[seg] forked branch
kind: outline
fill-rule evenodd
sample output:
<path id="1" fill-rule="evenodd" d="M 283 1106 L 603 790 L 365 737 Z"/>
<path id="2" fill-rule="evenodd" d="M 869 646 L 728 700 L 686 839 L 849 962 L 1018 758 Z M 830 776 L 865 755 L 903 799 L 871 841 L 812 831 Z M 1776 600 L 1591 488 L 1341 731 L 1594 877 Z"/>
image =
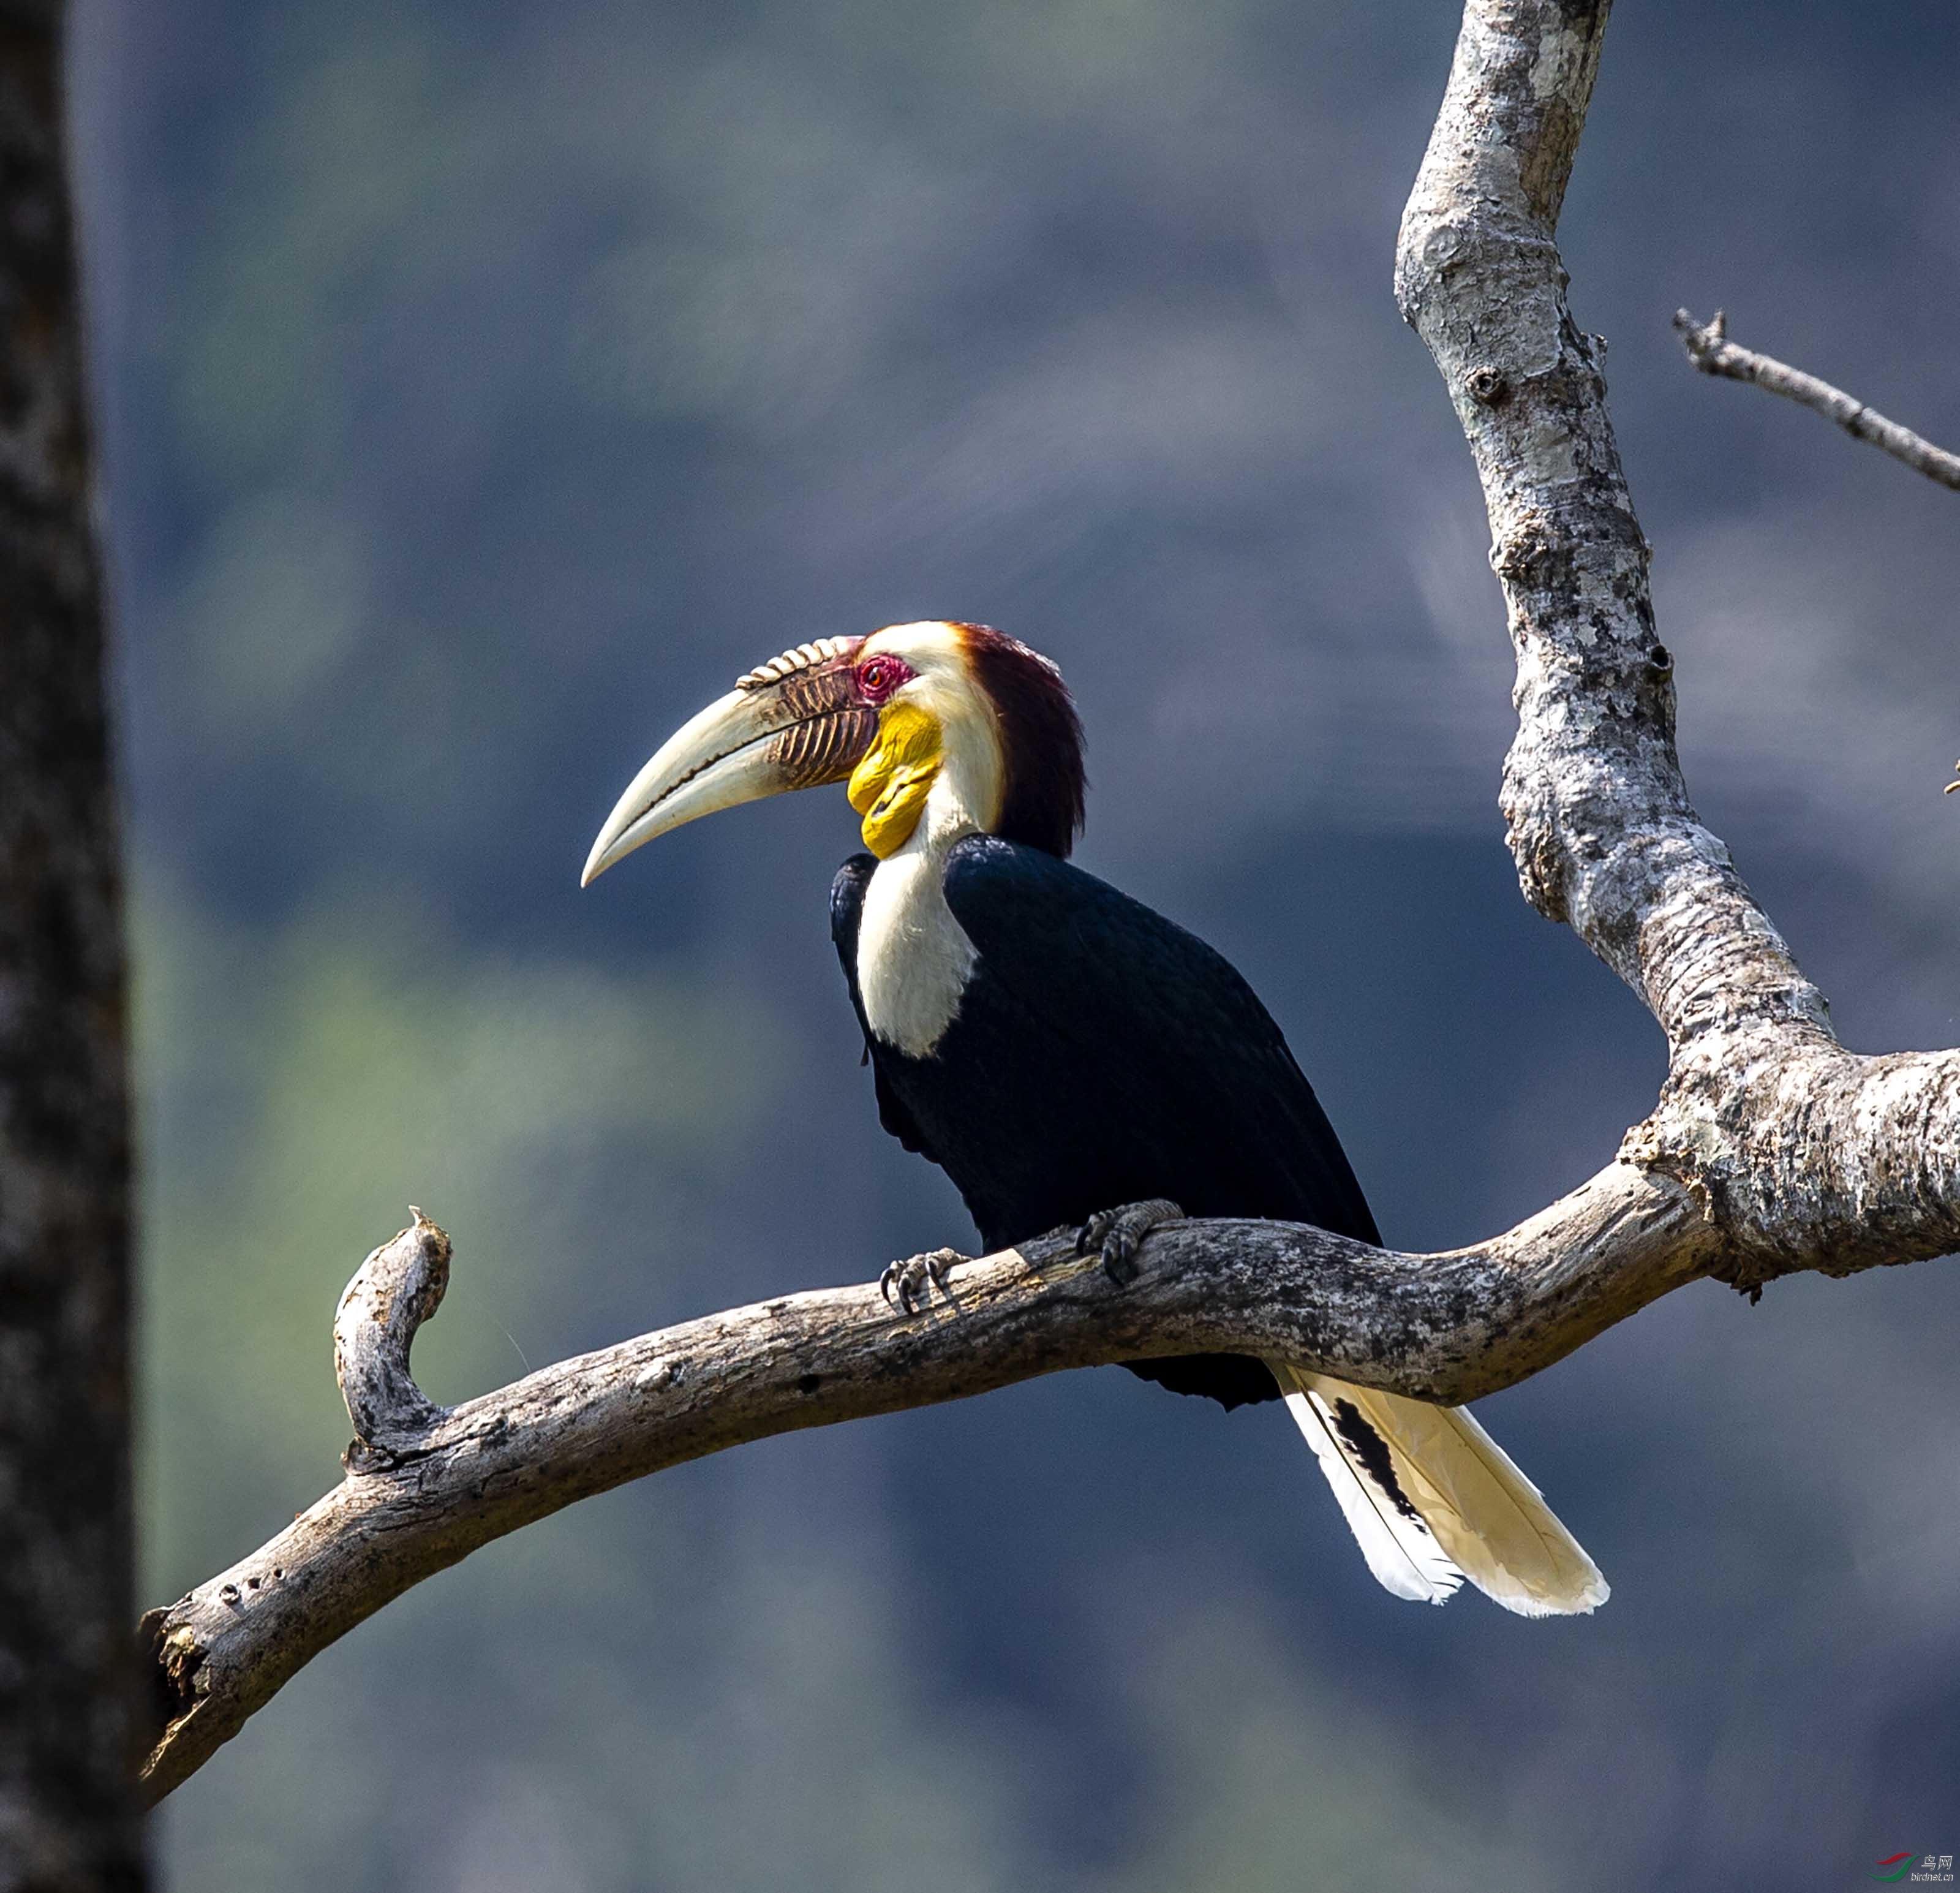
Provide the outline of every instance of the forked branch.
<path id="1" fill-rule="evenodd" d="M 894 1313 L 870 1286 L 797 1295 L 695 1321 L 556 1366 L 450 1410 L 428 1403 L 408 1372 L 408 1346 L 447 1282 L 448 1240 L 424 1219 L 371 1257 L 343 1300 L 335 1333 L 355 1433 L 345 1480 L 259 1551 L 144 1622 L 157 1674 L 158 1740 L 145 1775 L 153 1796 L 183 1780 L 310 1658 L 403 1589 L 495 1537 L 623 1480 L 766 1435 L 966 1396 L 1062 1368 L 1214 1350 L 1287 1358 L 1363 1383 L 1456 1403 L 1532 1374 L 1668 1290 L 1705 1275 L 1749 1289 L 1799 1269 L 1838 1274 L 1960 1249 L 1960 1055 L 1857 1056 L 1838 1044 L 1824 1004 L 1688 800 L 1674 748 L 1674 667 L 1653 626 L 1645 543 L 1627 492 L 1592 344 L 1570 317 L 1554 228 L 1590 96 L 1608 7 L 1571 0 L 1469 0 L 1446 94 L 1404 221 L 1396 266 L 1398 299 L 1441 368 L 1482 480 L 1518 664 L 1519 733 L 1507 761 L 1502 802 L 1525 895 L 1543 914 L 1567 923 L 1644 999 L 1667 1035 L 1671 1069 L 1657 1107 L 1596 1177 L 1531 1220 L 1489 1242 L 1433 1257 L 1387 1252 L 1293 1225 L 1221 1222 L 1170 1224 L 1149 1238 L 1138 1280 L 1121 1289 L 1060 1237 L 959 1265 L 923 1313 Z"/>

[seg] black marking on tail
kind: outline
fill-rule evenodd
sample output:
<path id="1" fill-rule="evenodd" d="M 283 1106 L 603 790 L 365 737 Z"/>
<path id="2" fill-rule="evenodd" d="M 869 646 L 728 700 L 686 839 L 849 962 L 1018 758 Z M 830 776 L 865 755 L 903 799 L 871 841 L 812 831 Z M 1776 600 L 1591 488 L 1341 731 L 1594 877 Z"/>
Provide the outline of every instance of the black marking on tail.
<path id="1" fill-rule="evenodd" d="M 1362 1468 L 1404 1517 L 1427 1532 L 1428 1528 L 1400 1486 L 1386 1443 L 1352 1402 L 1342 1397 L 1334 1403 L 1333 1410 L 1336 1431 Z"/>

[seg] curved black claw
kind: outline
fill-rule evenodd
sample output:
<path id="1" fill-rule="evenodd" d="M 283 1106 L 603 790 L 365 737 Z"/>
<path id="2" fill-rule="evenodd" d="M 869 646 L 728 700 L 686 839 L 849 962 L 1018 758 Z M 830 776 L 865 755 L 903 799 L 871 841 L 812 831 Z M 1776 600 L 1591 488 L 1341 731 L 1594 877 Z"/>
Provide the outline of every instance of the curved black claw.
<path id="1" fill-rule="evenodd" d="M 1179 1205 L 1166 1199 L 1151 1199 L 1093 1214 L 1081 1226 L 1077 1235 L 1076 1251 L 1079 1256 L 1099 1252 L 1105 1272 L 1118 1286 L 1126 1285 L 1141 1272 L 1135 1256 L 1144 1240 L 1155 1229 L 1166 1222 L 1184 1219 L 1185 1213 Z"/>
<path id="2" fill-rule="evenodd" d="M 880 1292 L 887 1304 L 899 1307 L 907 1316 L 919 1312 L 914 1298 L 923 1306 L 930 1303 L 931 1287 L 936 1286 L 950 1301 L 952 1298 L 947 1277 L 951 1265 L 968 1259 L 955 1249 L 943 1248 L 888 1264 L 880 1279 Z"/>

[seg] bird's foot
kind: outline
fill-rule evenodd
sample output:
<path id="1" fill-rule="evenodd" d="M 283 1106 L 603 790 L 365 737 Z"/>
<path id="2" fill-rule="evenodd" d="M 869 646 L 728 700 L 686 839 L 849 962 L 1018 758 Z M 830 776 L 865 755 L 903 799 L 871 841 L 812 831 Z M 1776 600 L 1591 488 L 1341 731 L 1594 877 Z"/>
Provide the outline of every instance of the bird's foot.
<path id="1" fill-rule="evenodd" d="M 1141 1270 L 1135 1257 L 1141 1244 L 1152 1231 L 1164 1223 L 1185 1219 L 1182 1206 L 1166 1199 L 1152 1199 L 1119 1206 L 1092 1215 L 1077 1233 L 1076 1251 L 1077 1255 L 1099 1254 L 1106 1274 L 1120 1287 L 1134 1280 Z"/>
<path id="2" fill-rule="evenodd" d="M 949 1300 L 952 1298 L 947 1276 L 952 1264 L 969 1259 L 952 1248 L 943 1248 L 889 1263 L 880 1276 L 879 1285 L 883 1299 L 909 1316 L 920 1311 L 914 1300 L 924 1305 L 930 1303 L 931 1287 L 936 1286 Z"/>

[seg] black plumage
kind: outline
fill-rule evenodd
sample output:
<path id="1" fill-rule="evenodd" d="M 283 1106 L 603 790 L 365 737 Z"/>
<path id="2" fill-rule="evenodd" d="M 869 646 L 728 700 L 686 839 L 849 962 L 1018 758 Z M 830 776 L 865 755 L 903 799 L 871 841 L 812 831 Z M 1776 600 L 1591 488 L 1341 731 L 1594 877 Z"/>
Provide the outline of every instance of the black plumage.
<path id="1" fill-rule="evenodd" d="M 840 868 L 832 891 L 832 928 L 873 1066 L 884 1128 L 945 1170 L 961 1193 L 988 1250 L 1005 1247 L 1129 1202 L 1168 1197 L 1192 1216 L 1261 1217 L 1303 1222 L 1373 1243 L 1380 1239 L 1363 1195 L 1325 1115 L 1274 1021 L 1236 969 L 1204 942 L 1113 888 L 1039 847 L 975 833 L 947 851 L 943 885 L 947 904 L 978 954 L 955 1018 L 929 1056 L 913 1058 L 878 1039 L 866 1024 L 856 973 L 859 922 L 874 859 L 856 855 Z M 1278 1389 L 1263 1364 L 1238 1356 L 1206 1355 L 1135 1362 L 1133 1370 L 1178 1392 L 1205 1394 L 1230 1406 L 1277 1397 Z"/>

